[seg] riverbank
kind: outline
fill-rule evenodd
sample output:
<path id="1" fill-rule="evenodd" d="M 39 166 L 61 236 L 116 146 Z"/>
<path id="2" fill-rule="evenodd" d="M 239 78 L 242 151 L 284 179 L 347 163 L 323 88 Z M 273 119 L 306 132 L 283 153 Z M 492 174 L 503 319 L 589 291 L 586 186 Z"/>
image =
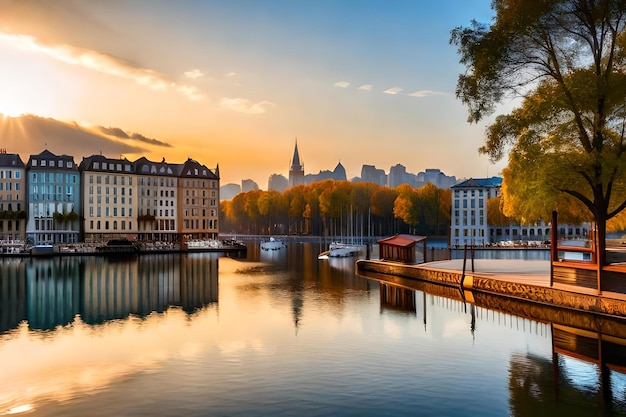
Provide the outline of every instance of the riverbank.
<path id="1" fill-rule="evenodd" d="M 458 289 L 468 302 L 472 302 L 476 294 L 489 294 L 513 300 L 522 300 L 532 303 L 626 319 L 626 293 L 604 292 L 598 295 L 596 291 L 576 286 L 561 284 L 550 285 L 550 262 L 538 260 L 512 260 L 482 259 L 474 261 L 474 272 L 471 272 L 470 260 L 466 262 L 465 275 L 463 271 L 463 259 L 416 264 L 405 264 L 376 260 L 358 260 L 356 264 L 356 273 L 366 278 L 388 276 L 393 282 L 393 276 L 434 283 Z"/>
<path id="2" fill-rule="evenodd" d="M 123 254 L 138 254 L 189 253 L 201 253 L 205 252 L 224 253 L 244 253 L 248 250 L 244 244 L 233 241 L 191 241 L 182 247 L 179 243 L 163 242 L 135 242 L 127 244 L 114 245 L 81 243 L 34 246 L 23 250 L 19 252 L 4 252 L 0 253 L 0 258 L 56 256 L 113 256 Z"/>

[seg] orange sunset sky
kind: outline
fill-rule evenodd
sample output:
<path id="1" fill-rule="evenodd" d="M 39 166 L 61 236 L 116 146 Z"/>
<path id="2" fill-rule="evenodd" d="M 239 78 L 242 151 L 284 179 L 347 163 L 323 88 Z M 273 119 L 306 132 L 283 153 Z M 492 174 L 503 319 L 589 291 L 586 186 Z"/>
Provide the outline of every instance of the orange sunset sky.
<path id="1" fill-rule="evenodd" d="M 363 163 L 386 170 L 398 162 L 414 173 L 433 167 L 458 178 L 498 175 L 503 165 L 491 165 L 486 157 L 478 154 L 486 124 L 468 125 L 466 110 L 454 94 L 458 74 L 463 71 L 455 47 L 449 44 L 450 31 L 458 25 L 468 26 L 472 19 L 488 23 L 493 16 L 489 0 L 396 1 L 358 0 L 307 1 L 289 0 L 170 1 L 0 0 L 0 113 L 4 114 L 0 131 L 0 146 L 10 153 L 19 153 L 23 160 L 47 147 L 51 152 L 72 154 L 77 162 L 97 151 L 113 158 L 122 155 L 133 161 L 141 156 L 178 163 L 190 157 L 212 168 L 219 164 L 222 184 L 252 179 L 266 190 L 268 177 L 275 173 L 287 176 L 296 138 L 306 174 L 334 168 L 340 160 L 350 178 L 359 176 Z M 107 137 L 95 146 L 80 136 L 52 133 L 46 128 L 20 127 L 22 114 L 54 119 Z M 127 134 L 123 139 L 114 133 L 119 129 Z"/>

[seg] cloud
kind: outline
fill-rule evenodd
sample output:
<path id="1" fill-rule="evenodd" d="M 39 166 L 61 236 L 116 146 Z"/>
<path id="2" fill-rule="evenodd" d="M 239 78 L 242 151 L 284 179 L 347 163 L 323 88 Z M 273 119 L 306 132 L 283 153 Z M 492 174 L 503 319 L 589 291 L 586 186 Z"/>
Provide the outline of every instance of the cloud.
<path id="1" fill-rule="evenodd" d="M 184 76 L 188 78 L 193 79 L 199 78 L 204 76 L 204 73 L 197 69 L 195 69 L 188 71 L 184 72 Z"/>
<path id="2" fill-rule="evenodd" d="M 440 92 L 429 90 L 419 90 L 414 92 L 406 95 L 409 95 L 407 96 L 420 97 L 424 97 L 440 95 L 446 95 L 447 93 Z"/>
<path id="3" fill-rule="evenodd" d="M 43 54 L 65 63 L 81 66 L 88 69 L 109 75 L 126 79 L 151 89 L 164 91 L 169 90 L 176 91 L 191 100 L 200 100 L 205 97 L 194 87 L 182 84 L 177 84 L 169 80 L 163 75 L 150 69 L 142 68 L 120 58 L 99 51 L 77 47 L 65 44 L 47 45 L 32 36 L 0 31 L 0 40 L 8 43 L 19 48 Z"/>
<path id="4" fill-rule="evenodd" d="M 357 88 L 358 90 L 367 91 L 372 91 L 373 87 L 373 85 L 371 84 L 365 84 L 363 85 L 362 85 Z"/>
<path id="5" fill-rule="evenodd" d="M 220 106 L 223 108 L 243 113 L 250 114 L 258 114 L 265 113 L 267 107 L 275 107 L 275 104 L 267 101 L 262 101 L 254 103 L 247 99 L 241 98 L 223 98 L 220 102 Z"/>
<path id="6" fill-rule="evenodd" d="M 334 86 L 342 88 L 346 88 L 350 86 L 350 83 L 345 81 L 339 81 L 335 83 L 334 82 Z"/>
<path id="7" fill-rule="evenodd" d="M 199 101 L 204 99 L 205 95 L 202 93 L 200 91 L 197 87 L 193 86 L 183 85 L 178 85 L 178 87 L 176 87 L 176 91 L 187 97 L 189 99 L 193 101 Z"/>
<path id="8" fill-rule="evenodd" d="M 234 72 L 229 72 L 225 75 L 228 77 L 236 76 L 237 74 Z"/>
<path id="9" fill-rule="evenodd" d="M 399 92 L 403 90 L 402 88 L 398 87 L 393 87 L 384 91 L 385 94 L 395 95 L 399 93 Z"/>
<path id="10" fill-rule="evenodd" d="M 102 133 L 106 135 L 111 136 L 122 139 L 131 139 L 146 143 L 157 146 L 172 147 L 172 145 L 162 141 L 153 138 L 149 138 L 142 135 L 138 133 L 126 133 L 123 129 L 115 127 L 109 127 L 97 126 L 94 130 Z"/>

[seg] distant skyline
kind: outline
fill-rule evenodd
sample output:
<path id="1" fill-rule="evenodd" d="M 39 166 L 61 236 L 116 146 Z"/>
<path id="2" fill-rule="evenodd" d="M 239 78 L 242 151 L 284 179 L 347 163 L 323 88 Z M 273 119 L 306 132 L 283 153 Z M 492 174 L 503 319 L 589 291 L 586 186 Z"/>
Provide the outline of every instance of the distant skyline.
<path id="1" fill-rule="evenodd" d="M 57 119 L 108 136 L 100 150 L 109 157 L 146 158 L 180 163 L 190 157 L 212 168 L 219 163 L 222 185 L 253 178 L 264 190 L 272 173 L 287 176 L 296 138 L 306 174 L 334 168 L 340 160 L 350 178 L 359 176 L 363 163 L 386 169 L 400 162 L 410 173 L 435 168 L 460 178 L 498 175 L 506 162 L 493 166 L 477 150 L 484 141 L 485 124 L 468 125 L 466 110 L 454 95 L 458 74 L 463 71 L 455 47 L 449 44 L 450 31 L 457 26 L 468 26 L 473 19 L 489 24 L 493 15 L 489 0 L 397 1 L 344 0 L 300 1 L 183 1 L 111 0 L 107 2 L 0 0 L 0 113 L 9 116 L 28 114 Z M 22 132 L 23 141 L 11 137 L 21 130 L 6 118 L 0 131 L 0 147 L 21 155 L 40 152 L 47 142 L 47 130 Z M 76 157 L 87 156 L 92 147 L 73 136 L 62 140 Z"/>

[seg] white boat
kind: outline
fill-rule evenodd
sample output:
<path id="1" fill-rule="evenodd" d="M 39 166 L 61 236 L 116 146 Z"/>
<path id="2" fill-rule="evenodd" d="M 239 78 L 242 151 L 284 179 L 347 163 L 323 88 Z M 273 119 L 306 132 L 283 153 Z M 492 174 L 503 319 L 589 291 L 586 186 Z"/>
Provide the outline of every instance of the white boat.
<path id="1" fill-rule="evenodd" d="M 279 250 L 284 249 L 287 247 L 285 243 L 272 237 L 267 241 L 261 242 L 260 246 L 261 250 L 269 251 L 270 250 Z"/>
<path id="2" fill-rule="evenodd" d="M 358 256 L 360 252 L 360 246 L 356 245 L 341 243 L 334 242 L 329 245 L 329 250 L 321 253 L 318 257 L 318 259 L 339 258 Z"/>

